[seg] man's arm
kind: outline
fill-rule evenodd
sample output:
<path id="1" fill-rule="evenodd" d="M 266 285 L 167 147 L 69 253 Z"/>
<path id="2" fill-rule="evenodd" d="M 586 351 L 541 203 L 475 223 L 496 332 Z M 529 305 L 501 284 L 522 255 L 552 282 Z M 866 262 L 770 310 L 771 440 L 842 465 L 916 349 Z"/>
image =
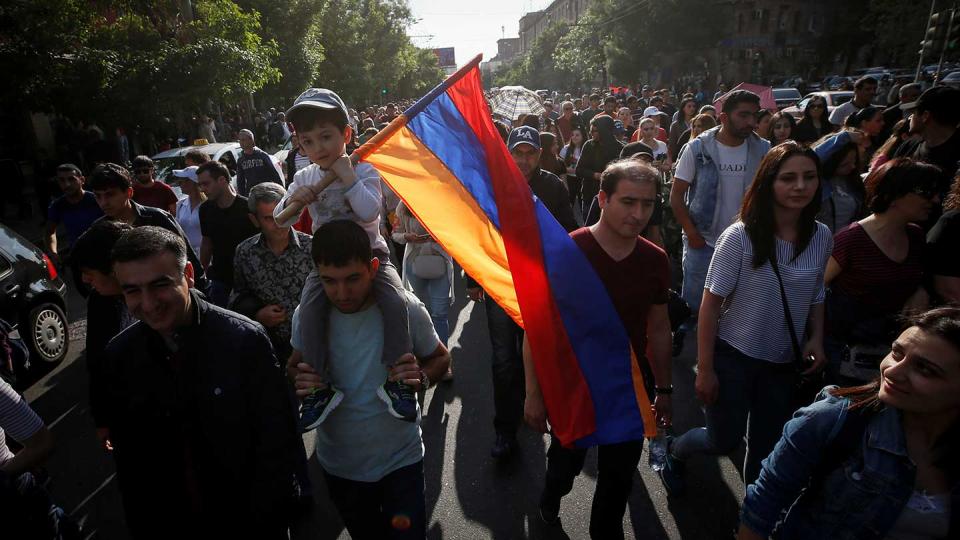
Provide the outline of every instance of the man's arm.
<path id="1" fill-rule="evenodd" d="M 522 351 L 524 369 L 526 396 L 524 406 L 524 418 L 528 425 L 537 432 L 544 433 L 548 431 L 547 420 L 547 413 L 533 362 L 531 349 L 526 335 L 524 335 Z"/>
<path id="2" fill-rule="evenodd" d="M 36 467 L 45 461 L 52 452 L 54 447 L 54 439 L 52 434 L 45 425 L 24 441 L 20 441 L 23 447 L 14 457 L 0 466 L 0 470 L 15 477 Z"/>
<path id="3" fill-rule="evenodd" d="M 212 258 L 212 240 L 207 236 L 202 236 L 202 239 L 200 253 L 200 263 L 205 271 L 209 268 Z"/>
<path id="4" fill-rule="evenodd" d="M 46 238 L 47 250 L 52 255 L 58 255 L 57 232 L 58 222 L 48 221 L 47 227 Z"/>
<path id="5" fill-rule="evenodd" d="M 705 241 L 690 217 L 684 198 L 689 187 L 690 183 L 680 178 L 674 177 L 669 200 L 675 219 L 681 226 L 684 233 L 686 233 L 690 247 L 695 249 L 705 246 Z"/>
<path id="6" fill-rule="evenodd" d="M 667 388 L 672 387 L 672 345 L 671 328 L 667 304 L 651 304 L 647 318 L 647 356 L 651 361 L 651 365 L 654 375 L 656 387 Z M 658 425 L 667 426 L 672 425 L 672 400 L 670 394 L 657 394 L 654 403 L 657 417 Z"/>

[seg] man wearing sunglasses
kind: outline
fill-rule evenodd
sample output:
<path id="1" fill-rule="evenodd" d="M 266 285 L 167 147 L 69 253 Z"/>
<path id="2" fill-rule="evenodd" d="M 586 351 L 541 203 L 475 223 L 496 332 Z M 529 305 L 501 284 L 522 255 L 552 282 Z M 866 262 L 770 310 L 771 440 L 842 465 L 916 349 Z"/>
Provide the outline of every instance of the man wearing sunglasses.
<path id="1" fill-rule="evenodd" d="M 176 212 L 177 198 L 173 190 L 163 182 L 156 181 L 154 162 L 148 157 L 143 154 L 134 158 L 133 162 L 134 182 L 133 187 L 134 191 L 133 201 L 141 205 L 162 209 L 175 216 Z"/>

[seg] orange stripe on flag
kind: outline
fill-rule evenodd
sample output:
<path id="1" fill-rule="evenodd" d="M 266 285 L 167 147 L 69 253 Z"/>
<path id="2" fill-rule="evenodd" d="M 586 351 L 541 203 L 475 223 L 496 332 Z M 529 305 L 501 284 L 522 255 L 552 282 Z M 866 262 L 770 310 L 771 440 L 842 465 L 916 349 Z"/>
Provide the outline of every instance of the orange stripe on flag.
<path id="1" fill-rule="evenodd" d="M 639 367 L 638 360 L 632 347 L 630 348 L 631 360 L 631 367 L 632 379 L 638 407 L 642 417 L 645 436 L 649 438 L 654 438 L 657 434 L 657 426 L 655 416 L 651 402 L 645 388 L 643 375 Z"/>
<path id="2" fill-rule="evenodd" d="M 506 252 L 500 233 L 459 180 L 405 125 L 380 145 L 377 151 L 366 156 L 363 160 L 374 166 L 398 196 L 405 201 L 407 206 L 430 233 L 511 317 L 520 324 L 521 318 L 516 293 L 507 261 Z"/>

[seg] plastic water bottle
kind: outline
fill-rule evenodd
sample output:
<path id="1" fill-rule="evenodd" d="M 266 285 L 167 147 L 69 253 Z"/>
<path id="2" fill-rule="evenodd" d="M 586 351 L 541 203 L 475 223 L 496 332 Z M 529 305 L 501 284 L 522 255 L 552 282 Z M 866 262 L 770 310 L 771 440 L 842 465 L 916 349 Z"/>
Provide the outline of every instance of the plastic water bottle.
<path id="1" fill-rule="evenodd" d="M 662 470 L 666 467 L 667 457 L 667 441 L 665 429 L 658 426 L 656 438 L 648 439 L 649 466 L 653 471 L 658 472 Z"/>

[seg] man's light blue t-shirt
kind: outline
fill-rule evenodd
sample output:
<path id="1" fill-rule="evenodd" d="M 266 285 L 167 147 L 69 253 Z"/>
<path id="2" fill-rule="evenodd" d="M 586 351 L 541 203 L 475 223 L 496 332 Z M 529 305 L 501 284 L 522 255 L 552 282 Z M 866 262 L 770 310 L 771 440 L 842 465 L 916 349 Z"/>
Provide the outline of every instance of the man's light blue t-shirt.
<path id="1" fill-rule="evenodd" d="M 422 460 L 424 451 L 419 425 L 390 416 L 385 403 L 377 396 L 377 388 L 385 382 L 388 372 L 381 360 L 383 345 L 383 319 L 379 307 L 374 303 L 369 309 L 347 315 L 331 307 L 329 330 L 330 359 L 328 376 L 331 384 L 343 393 L 343 400 L 317 429 L 316 453 L 319 462 L 328 474 L 356 481 L 375 482 L 394 471 Z M 424 357 L 434 352 L 440 342 L 426 307 L 412 294 L 404 290 L 409 318 L 409 330 L 415 356 Z M 293 315 L 291 346 L 301 351 L 299 309 Z"/>

